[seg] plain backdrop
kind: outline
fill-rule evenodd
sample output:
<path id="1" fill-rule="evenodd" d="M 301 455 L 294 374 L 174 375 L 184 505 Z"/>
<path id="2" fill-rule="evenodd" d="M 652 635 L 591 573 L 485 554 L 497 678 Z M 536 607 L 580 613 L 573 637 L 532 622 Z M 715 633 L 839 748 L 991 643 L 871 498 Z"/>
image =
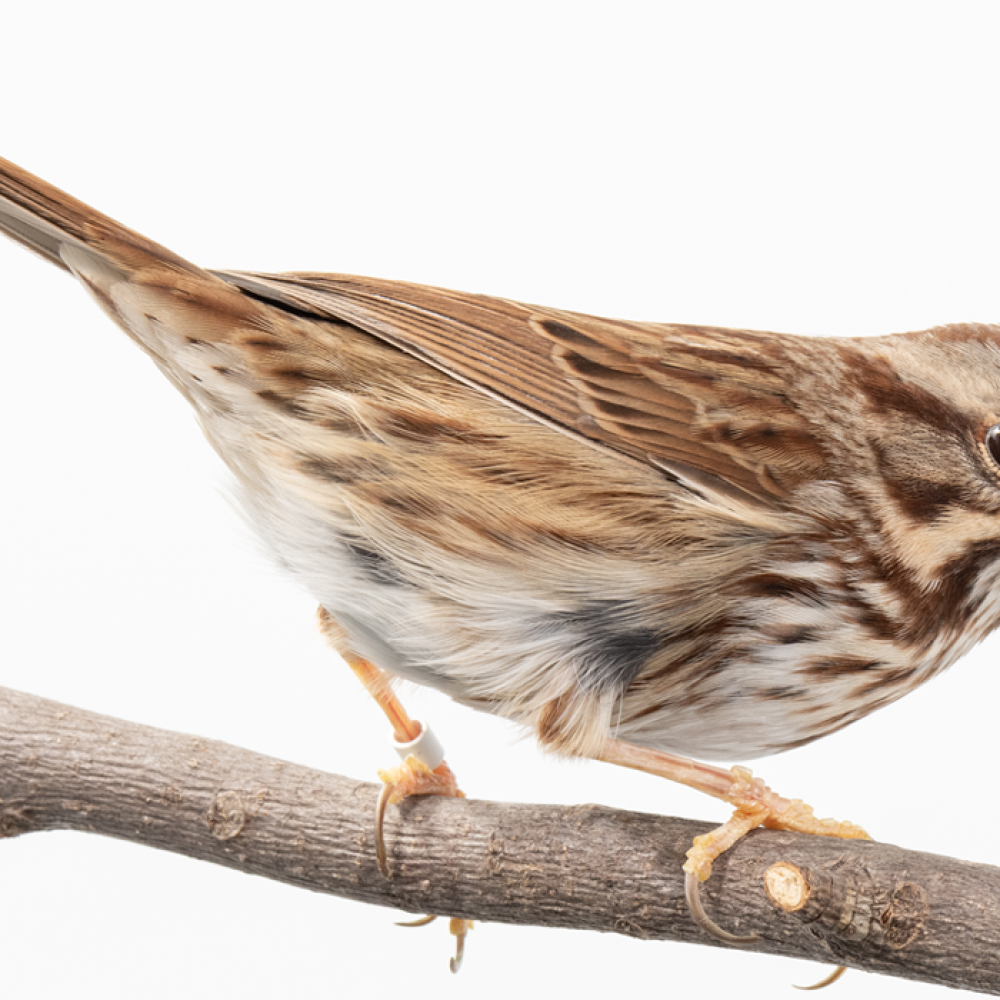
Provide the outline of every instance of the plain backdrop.
<path id="1" fill-rule="evenodd" d="M 835 335 L 879 334 L 966 320 L 1000 321 L 1000 95 L 997 6 L 989 3 L 422 3 L 115 3 L 93 0 L 5 8 L 0 83 L 0 152 L 201 265 L 268 270 L 331 270 L 405 279 L 613 316 Z M 391 758 L 382 717 L 314 632 L 312 601 L 268 564 L 227 500 L 227 478 L 180 396 L 65 274 L 0 240 L 0 645 L 0 683 L 127 719 L 220 739 L 301 763 L 367 779 Z M 789 984 L 815 982 L 827 969 L 806 963 L 612 936 L 487 925 L 475 929 L 460 976 L 446 971 L 452 943 L 443 925 L 398 931 L 391 912 L 313 894 L 148 849 L 77 834 L 51 832 L 0 843 L 0 948 L 6 997 L 449 997 L 691 995 L 791 996 Z M 857 820 L 881 840 L 982 862 L 1000 862 L 994 829 L 998 642 L 990 639 L 943 677 L 849 729 L 795 753 L 754 764 L 776 789 L 812 801 L 819 813 Z M 468 793 L 500 800 L 606 804 L 722 821 L 722 805 L 643 775 L 547 758 L 510 726 L 417 690 L 409 701 L 440 733 Z M 834 990 L 853 999 L 936 996 L 932 987 L 852 973 Z"/>

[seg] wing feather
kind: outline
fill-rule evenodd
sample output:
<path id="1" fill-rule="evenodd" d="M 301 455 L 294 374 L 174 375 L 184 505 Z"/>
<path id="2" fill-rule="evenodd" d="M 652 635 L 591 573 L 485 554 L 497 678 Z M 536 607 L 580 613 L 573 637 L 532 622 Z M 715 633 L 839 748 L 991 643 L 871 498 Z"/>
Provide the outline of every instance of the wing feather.
<path id="1" fill-rule="evenodd" d="M 408 283 L 350 276 L 304 273 L 277 275 L 221 271 L 214 273 L 256 297 L 315 316 L 348 322 L 564 431 L 652 466 L 698 489 L 712 489 L 760 504 L 777 505 L 795 486 L 824 474 L 825 460 L 811 424 L 790 402 L 784 386 L 796 367 L 786 348 L 794 338 L 750 331 L 618 321 Z"/>

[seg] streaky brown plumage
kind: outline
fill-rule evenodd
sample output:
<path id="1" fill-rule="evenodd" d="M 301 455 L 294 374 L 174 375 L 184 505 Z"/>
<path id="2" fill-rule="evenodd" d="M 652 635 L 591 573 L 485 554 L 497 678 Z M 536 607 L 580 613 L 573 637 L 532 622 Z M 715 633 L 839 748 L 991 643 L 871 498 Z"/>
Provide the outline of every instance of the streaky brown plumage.
<path id="1" fill-rule="evenodd" d="M 460 702 L 518 721 L 559 752 L 610 759 L 612 744 L 714 759 L 765 755 L 808 743 L 894 700 L 954 661 L 1000 622 L 1000 450 L 989 445 L 988 432 L 1000 422 L 1000 327 L 971 324 L 878 338 L 809 338 L 753 331 L 618 321 L 394 281 L 309 273 L 275 275 L 199 269 L 5 161 L 0 161 L 0 229 L 77 277 L 190 401 L 207 437 L 235 474 L 244 508 L 275 556 L 310 590 L 353 652 L 400 676 L 441 689 Z"/>

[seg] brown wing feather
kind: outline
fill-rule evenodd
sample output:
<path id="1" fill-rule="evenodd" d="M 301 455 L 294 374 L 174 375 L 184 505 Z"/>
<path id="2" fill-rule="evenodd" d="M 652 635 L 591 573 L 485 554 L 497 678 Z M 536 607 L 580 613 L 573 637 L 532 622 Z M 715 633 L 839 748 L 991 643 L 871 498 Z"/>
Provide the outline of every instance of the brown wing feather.
<path id="1" fill-rule="evenodd" d="M 773 505 L 800 483 L 824 475 L 824 459 L 811 427 L 785 395 L 786 381 L 794 365 L 785 352 L 791 338 L 779 335 L 709 328 L 614 321 L 494 298 L 393 281 L 346 276 L 303 273 L 272 275 L 237 272 L 213 272 L 253 295 L 314 315 L 350 322 L 466 382 L 568 432 L 654 466 L 690 484 Z"/>

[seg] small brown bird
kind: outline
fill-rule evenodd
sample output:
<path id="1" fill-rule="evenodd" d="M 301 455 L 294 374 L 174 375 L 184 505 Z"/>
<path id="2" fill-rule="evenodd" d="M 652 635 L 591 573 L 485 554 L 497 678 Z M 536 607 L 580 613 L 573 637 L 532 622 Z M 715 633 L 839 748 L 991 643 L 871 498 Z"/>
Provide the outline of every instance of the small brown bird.
<path id="1" fill-rule="evenodd" d="M 275 275 L 201 270 L 5 161 L 0 161 L 0 229 L 76 277 L 192 404 L 207 437 L 236 476 L 245 510 L 274 555 L 318 599 L 323 630 L 389 713 L 398 741 L 416 751 L 388 780 L 380 805 L 409 793 L 459 794 L 452 774 L 386 685 L 386 674 L 430 685 L 464 704 L 520 722 L 549 750 L 617 763 L 681 781 L 734 804 L 733 819 L 695 845 L 687 862 L 689 899 L 701 925 L 725 937 L 700 910 L 695 889 L 719 853 L 756 825 L 863 838 L 858 826 L 814 819 L 808 806 L 779 797 L 743 769 L 723 770 L 686 759 L 752 758 L 796 747 L 831 733 L 902 696 L 956 660 L 1000 622 L 1000 326 L 964 325 L 873 339 L 821 339 L 737 330 L 614 321 L 491 298 L 384 280 L 309 273 Z"/>

